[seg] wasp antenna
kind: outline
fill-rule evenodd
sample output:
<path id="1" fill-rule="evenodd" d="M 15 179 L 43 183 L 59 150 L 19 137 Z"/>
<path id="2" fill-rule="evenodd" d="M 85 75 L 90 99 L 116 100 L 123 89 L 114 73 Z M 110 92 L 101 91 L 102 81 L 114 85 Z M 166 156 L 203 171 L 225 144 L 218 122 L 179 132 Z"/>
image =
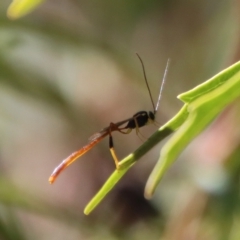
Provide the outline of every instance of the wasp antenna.
<path id="1" fill-rule="evenodd" d="M 136 53 L 136 54 L 140 61 L 142 66 L 144 77 L 147 87 L 149 94 L 153 107 L 153 108 L 155 112 L 155 107 L 151 92 L 149 86 L 147 79 L 146 74 L 145 68 L 142 60 L 138 53 Z"/>
<path id="2" fill-rule="evenodd" d="M 159 94 L 158 99 L 156 106 L 156 108 L 154 109 L 154 113 L 155 115 L 158 109 L 162 93 L 162 92 L 164 85 L 164 84 L 166 80 L 167 75 L 170 62 L 170 58 L 169 60 L 168 58 L 166 66 L 164 73 L 163 80 L 162 78 L 162 83 L 161 85 Z"/>

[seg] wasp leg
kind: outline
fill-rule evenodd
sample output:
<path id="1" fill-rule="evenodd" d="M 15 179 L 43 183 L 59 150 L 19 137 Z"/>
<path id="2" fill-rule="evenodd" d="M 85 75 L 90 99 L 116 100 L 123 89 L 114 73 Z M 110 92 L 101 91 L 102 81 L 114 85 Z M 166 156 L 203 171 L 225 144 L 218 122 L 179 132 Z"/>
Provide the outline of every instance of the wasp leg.
<path id="1" fill-rule="evenodd" d="M 159 122 L 158 124 L 158 122 L 154 120 L 153 123 L 155 126 L 159 128 L 161 126 Z"/>
<path id="2" fill-rule="evenodd" d="M 127 133 L 123 132 L 122 131 L 122 130 L 117 127 L 116 126 L 114 123 L 110 123 L 109 134 L 109 147 L 110 151 L 115 163 L 117 171 L 118 170 L 120 169 L 119 161 L 115 151 L 113 142 L 113 138 L 111 133 L 113 129 L 121 132 L 125 134 Z"/>
<path id="3" fill-rule="evenodd" d="M 117 171 L 118 170 L 119 170 L 120 167 L 118 158 L 117 158 L 115 150 L 113 144 L 113 139 L 111 135 L 109 137 L 109 147 L 110 151 L 115 163 Z"/>
<path id="4" fill-rule="evenodd" d="M 134 118 L 136 129 L 136 134 L 143 143 L 147 138 L 140 133 L 142 132 L 140 132 L 138 124 L 136 118 Z"/>
<path id="5" fill-rule="evenodd" d="M 119 128 L 117 131 L 121 132 L 123 134 L 128 134 L 133 130 L 130 128 L 128 128 L 127 131 L 123 131 L 123 130 Z"/>

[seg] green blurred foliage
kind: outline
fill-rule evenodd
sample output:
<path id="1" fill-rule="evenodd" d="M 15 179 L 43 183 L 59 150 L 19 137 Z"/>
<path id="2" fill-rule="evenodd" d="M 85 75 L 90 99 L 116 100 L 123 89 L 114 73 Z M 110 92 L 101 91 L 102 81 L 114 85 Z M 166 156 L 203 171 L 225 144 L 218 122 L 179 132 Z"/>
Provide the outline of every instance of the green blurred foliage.
<path id="1" fill-rule="evenodd" d="M 162 124 L 175 114 L 182 107 L 181 102 L 176 99 L 177 95 L 199 84 L 239 59 L 239 1 L 193 1 L 153 1 L 85 1 L 69 0 L 47 1 L 30 14 L 18 20 L 12 21 L 6 17 L 9 1 L 3 0 L 0 8 L 0 177 L 0 233 L 1 239 L 160 239 L 239 239 L 239 163 L 239 100 L 233 104 L 199 137 L 190 145 L 164 179 L 152 202 L 143 198 L 144 184 L 158 157 L 160 146 L 150 152 L 132 169 L 90 217 L 85 217 L 82 212 L 87 202 L 101 186 L 115 167 L 109 152 L 107 140 L 101 143 L 64 173 L 53 186 L 49 186 L 47 180 L 54 167 L 69 154 L 85 144 L 90 135 L 109 124 L 129 117 L 139 110 L 151 110 L 151 104 L 143 79 L 141 67 L 135 55 L 137 51 L 143 59 L 153 95 L 157 99 L 161 77 L 168 57 L 172 59 L 168 78 L 160 105 L 157 121 Z M 126 136 L 114 135 L 114 141 L 119 157 L 123 157 L 138 147 L 142 142 L 133 133 Z M 149 137 L 155 128 L 149 126 L 142 130 L 145 137 Z"/>
<path id="2" fill-rule="evenodd" d="M 10 19 L 17 19 L 31 12 L 32 11 L 40 5 L 43 1 L 44 0 L 14 0 L 10 5 L 8 9 L 7 14 Z"/>

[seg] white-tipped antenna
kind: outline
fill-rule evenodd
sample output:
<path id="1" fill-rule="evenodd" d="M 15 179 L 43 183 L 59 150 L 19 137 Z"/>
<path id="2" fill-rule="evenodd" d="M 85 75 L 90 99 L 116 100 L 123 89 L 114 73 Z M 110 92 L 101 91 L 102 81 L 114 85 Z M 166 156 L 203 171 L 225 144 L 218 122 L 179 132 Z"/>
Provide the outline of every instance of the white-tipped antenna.
<path id="1" fill-rule="evenodd" d="M 155 115 L 158 109 L 162 93 L 162 92 L 164 85 L 164 84 L 166 80 L 167 75 L 170 62 L 170 59 L 168 59 L 164 73 L 163 80 L 162 78 L 162 83 L 161 85 L 159 94 L 158 99 L 156 106 L 156 108 L 154 109 L 154 113 Z"/>

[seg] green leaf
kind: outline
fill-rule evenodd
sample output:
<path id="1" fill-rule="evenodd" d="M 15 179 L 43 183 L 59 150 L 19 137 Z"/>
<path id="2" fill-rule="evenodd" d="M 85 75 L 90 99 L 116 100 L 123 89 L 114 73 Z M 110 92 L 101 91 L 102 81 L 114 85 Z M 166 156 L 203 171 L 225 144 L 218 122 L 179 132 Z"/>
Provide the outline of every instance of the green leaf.
<path id="1" fill-rule="evenodd" d="M 240 96 L 240 62 L 237 63 L 218 74 L 203 84 L 202 84 L 190 91 L 180 95 L 179 98 L 183 98 L 189 102 L 185 104 L 189 113 L 188 117 L 182 126 L 164 146 L 161 151 L 161 155 L 157 163 L 148 180 L 145 190 L 145 198 L 151 198 L 159 182 L 166 171 L 188 144 L 210 124 L 224 108 L 238 97 Z"/>
<path id="2" fill-rule="evenodd" d="M 178 98 L 183 101 L 183 102 L 188 103 L 201 96 L 219 87 L 223 84 L 225 83 L 233 76 L 237 73 L 239 72 L 239 62 L 236 63 L 224 70 L 219 73 L 205 82 L 190 90 L 186 92 L 179 95 Z"/>
<path id="3" fill-rule="evenodd" d="M 156 132 L 141 146 L 134 152 L 120 162 L 120 170 L 116 170 L 110 177 L 101 189 L 85 208 L 84 213 L 89 214 L 101 201 L 106 195 L 124 175 L 134 164 L 135 162 L 163 139 L 175 131 L 175 133 L 164 146 L 162 149 L 160 158 L 157 163 L 148 180 L 145 190 L 145 197 L 150 198 L 153 194 L 159 182 L 167 170 L 189 143 L 209 125 L 226 106 L 240 96 L 240 62 L 238 62 L 221 72 L 209 80 L 189 91 L 178 96 L 185 103 L 181 110 L 169 121 Z"/>
<path id="4" fill-rule="evenodd" d="M 16 19 L 21 17 L 25 15 L 34 10 L 37 6 L 43 2 L 45 1 L 43 0 L 14 0 L 10 5 L 7 12 L 7 16 L 12 19 Z"/>

